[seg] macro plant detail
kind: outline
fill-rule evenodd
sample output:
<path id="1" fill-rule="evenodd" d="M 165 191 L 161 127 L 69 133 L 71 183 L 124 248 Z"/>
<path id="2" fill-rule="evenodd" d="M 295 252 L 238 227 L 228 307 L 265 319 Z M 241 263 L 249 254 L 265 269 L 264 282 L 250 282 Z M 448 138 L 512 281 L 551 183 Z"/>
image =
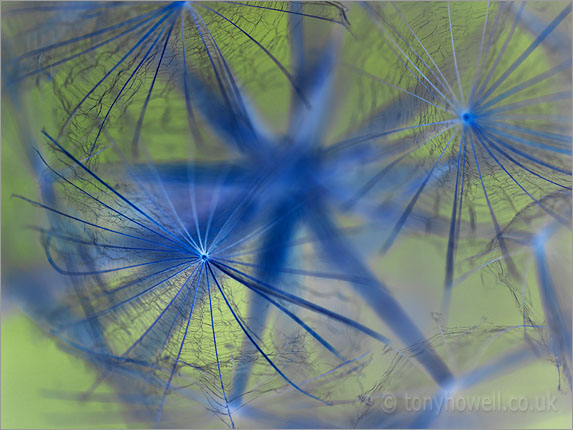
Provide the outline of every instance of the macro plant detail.
<path id="1" fill-rule="evenodd" d="M 186 376 L 196 384 L 204 378 L 212 378 L 214 362 L 220 381 L 203 383 L 220 385 L 220 391 L 214 387 L 208 397 L 211 407 L 226 410 L 231 426 L 233 421 L 221 372 L 221 357 L 225 355 L 226 365 L 233 359 L 218 351 L 214 320 L 219 317 L 219 337 L 224 331 L 225 347 L 230 348 L 234 338 L 242 332 L 253 348 L 282 379 L 296 390 L 315 400 L 329 403 L 300 388 L 259 345 L 263 342 L 280 349 L 280 360 L 288 363 L 295 354 L 290 348 L 309 348 L 303 338 L 295 342 L 266 337 L 260 330 L 255 338 L 248 324 L 241 316 L 241 293 L 236 292 L 238 285 L 262 297 L 264 305 L 271 305 L 339 361 L 333 368 L 345 365 L 346 361 L 338 350 L 301 318 L 301 308 L 330 319 L 330 325 L 338 323 L 381 342 L 389 343 L 386 337 L 345 316 L 254 277 L 258 266 L 250 257 L 260 251 L 259 237 L 273 226 L 264 224 L 251 231 L 245 221 L 247 208 L 242 199 L 223 202 L 229 193 L 225 188 L 205 190 L 198 186 L 180 200 L 176 198 L 181 187 L 162 179 L 153 165 L 137 174 L 134 191 L 126 187 L 129 197 L 88 168 L 46 134 L 47 138 L 64 153 L 75 168 L 72 177 L 68 178 L 46 163 L 61 194 L 78 193 L 87 197 L 83 208 L 63 210 L 22 198 L 81 227 L 40 229 L 49 263 L 61 274 L 83 279 L 76 288 L 79 302 L 64 313 L 66 319 L 56 324 L 54 333 L 65 342 L 103 364 L 136 369 L 145 373 L 144 379 L 159 385 L 157 421 L 161 418 L 164 401 L 176 375 L 182 377 L 186 369 L 201 376 Z M 205 326 L 212 329 L 212 358 L 204 349 Z M 281 321 L 278 336 L 294 335 L 287 321 Z M 321 277 L 320 273 L 290 269 L 293 274 L 309 277 Z M 198 351 L 184 349 L 190 336 Z M 151 184 L 140 178 L 150 174 L 156 180 Z M 255 360 L 250 353 L 240 360 Z M 292 305 L 299 308 L 295 314 Z"/>
<path id="2" fill-rule="evenodd" d="M 16 257 L 2 256 L 10 269 L 2 281 L 8 298 L 34 321 L 60 354 L 81 364 L 90 381 L 49 388 L 47 398 L 88 406 L 102 402 L 118 409 L 111 425 L 158 427 L 380 428 L 475 427 L 477 421 L 493 426 L 540 417 L 532 407 L 524 417 L 481 410 L 450 410 L 448 402 L 490 387 L 533 403 L 534 396 L 549 393 L 560 405 L 554 420 L 570 419 L 571 373 L 571 219 L 571 3 L 563 2 L 117 2 L 4 2 L 2 8 L 3 142 L 24 164 L 28 182 L 3 174 L 4 218 L 4 248 L 17 250 L 16 230 L 35 246 L 39 280 L 22 268 Z M 106 427 L 105 412 L 91 416 L 79 412 L 84 427 Z M 28 426 L 70 425 L 65 415 Z"/>
<path id="3" fill-rule="evenodd" d="M 263 79 L 273 80 L 275 71 L 288 82 L 293 82 L 293 75 L 271 51 L 277 50 L 282 57 L 287 47 L 283 33 L 290 15 L 346 26 L 344 11 L 340 6 L 317 2 L 301 3 L 280 3 L 274 7 L 265 3 L 153 2 L 137 5 L 126 3 L 71 3 L 66 2 L 38 8 L 25 4 L 10 8 L 5 12 L 18 28 L 23 20 L 33 29 L 23 34 L 15 33 L 8 48 L 17 52 L 7 67 L 10 85 L 33 79 L 51 84 L 62 110 L 57 138 L 67 137 L 91 157 L 104 146 L 106 125 L 130 114 L 135 116 L 129 118 L 132 150 L 135 154 L 141 134 L 147 132 L 145 117 L 149 111 L 152 116 L 169 116 L 169 112 L 158 113 L 154 108 L 157 100 L 169 102 L 169 109 L 187 109 L 188 122 L 193 120 L 192 97 L 202 97 L 191 90 L 198 90 L 189 77 L 192 73 L 198 84 L 221 98 L 228 115 L 241 117 L 246 114 L 246 106 L 241 102 L 233 66 L 243 69 L 236 74 L 245 74 L 245 63 L 255 61 Z M 157 123 L 151 119 L 150 129 L 157 132 Z M 128 106 L 134 102 L 138 112 L 131 112 Z M 266 33 L 273 31 L 277 33 L 277 41 Z M 173 101 L 172 92 L 178 93 L 178 102 Z M 173 118 L 173 125 L 179 127 L 179 118 Z M 231 38 L 240 44 L 228 46 Z M 55 43 L 45 44 L 48 35 Z M 256 27 L 248 19 L 260 21 Z M 105 52 L 103 65 L 101 53 Z"/>
<path id="4" fill-rule="evenodd" d="M 557 51 L 550 59 L 546 52 L 540 52 L 544 42 L 564 27 L 571 12 L 571 4 L 559 4 L 563 8 L 548 21 L 525 35 L 519 27 L 527 12 L 525 3 L 486 3 L 474 6 L 483 13 L 482 24 L 472 35 L 461 29 L 455 31 L 456 13 L 454 6 L 448 3 L 425 6 L 427 23 L 443 27 L 442 43 L 424 42 L 428 29 L 419 34 L 414 29 L 422 13 L 408 17 L 400 10 L 405 7 L 397 3 L 386 3 L 378 5 L 365 4 L 388 50 L 394 54 L 405 76 L 400 86 L 362 70 L 362 74 L 416 104 L 414 110 L 423 112 L 423 120 L 408 117 L 403 127 L 376 134 L 357 137 L 349 145 L 367 142 L 377 138 L 390 139 L 396 134 L 402 142 L 405 133 L 417 136 L 390 157 L 390 161 L 362 188 L 361 193 L 368 193 L 378 182 L 383 186 L 384 177 L 395 165 L 408 163 L 408 157 L 416 159 L 414 169 L 423 170 L 410 192 L 415 190 L 393 228 L 384 240 L 382 253 L 390 248 L 404 227 L 422 194 L 438 192 L 430 185 L 434 178 L 444 182 L 439 189 L 451 189 L 451 208 L 449 217 L 443 313 L 447 314 L 454 277 L 455 258 L 464 217 L 468 218 L 473 233 L 481 218 L 490 218 L 497 245 L 511 274 L 519 279 L 519 274 L 508 252 L 502 228 L 511 219 L 498 215 L 509 205 L 515 212 L 532 202 L 561 223 L 567 226 L 569 218 L 553 211 L 541 201 L 548 193 L 560 191 L 568 194 L 571 189 L 571 151 L 570 118 L 559 113 L 571 111 L 570 87 L 571 59 L 565 52 L 569 45 L 564 44 L 561 57 Z M 480 214 L 476 208 L 477 202 L 485 203 L 488 213 Z M 496 187 L 504 187 L 503 198 L 496 198 Z M 456 58 L 456 45 L 458 54 L 470 52 L 476 56 Z M 514 47 L 524 38 L 527 43 L 520 49 Z M 495 47 L 494 40 L 504 41 L 502 45 Z M 511 26 L 502 26 L 500 22 L 512 22 Z"/>

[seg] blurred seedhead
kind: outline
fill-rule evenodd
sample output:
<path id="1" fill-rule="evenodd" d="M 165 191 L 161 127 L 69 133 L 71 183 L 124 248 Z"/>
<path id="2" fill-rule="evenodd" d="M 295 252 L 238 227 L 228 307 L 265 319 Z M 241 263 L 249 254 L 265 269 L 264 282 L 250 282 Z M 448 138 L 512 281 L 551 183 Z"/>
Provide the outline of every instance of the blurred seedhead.
<path id="1" fill-rule="evenodd" d="M 570 238 L 571 224 L 563 225 L 540 211 L 539 205 L 531 204 L 516 215 L 503 233 L 510 245 L 510 251 L 521 263 L 523 270 L 523 281 L 519 283 L 509 283 L 521 312 L 522 324 L 526 327 L 543 326 L 543 343 L 549 356 L 558 370 L 556 381 L 559 389 L 571 391 L 571 330 L 569 322 L 572 316 L 570 282 L 572 274 L 570 263 L 573 254 Z M 545 205 L 565 217 L 571 219 L 571 201 L 568 193 L 558 192 L 548 196 L 543 200 Z M 482 266 L 492 266 L 491 270 L 497 273 L 503 268 L 492 259 L 496 254 L 494 249 L 476 256 L 475 261 L 489 260 Z M 530 333 L 524 329 L 524 335 Z"/>

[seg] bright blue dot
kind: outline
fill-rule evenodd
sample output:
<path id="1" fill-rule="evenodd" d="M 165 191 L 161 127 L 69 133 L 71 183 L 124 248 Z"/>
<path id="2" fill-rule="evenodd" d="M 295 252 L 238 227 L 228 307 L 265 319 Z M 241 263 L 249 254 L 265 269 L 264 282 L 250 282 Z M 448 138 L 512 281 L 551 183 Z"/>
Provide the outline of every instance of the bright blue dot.
<path id="1" fill-rule="evenodd" d="M 474 119 L 474 115 L 470 112 L 463 112 L 460 117 L 463 123 L 464 122 L 465 124 L 469 124 L 473 123 Z"/>

